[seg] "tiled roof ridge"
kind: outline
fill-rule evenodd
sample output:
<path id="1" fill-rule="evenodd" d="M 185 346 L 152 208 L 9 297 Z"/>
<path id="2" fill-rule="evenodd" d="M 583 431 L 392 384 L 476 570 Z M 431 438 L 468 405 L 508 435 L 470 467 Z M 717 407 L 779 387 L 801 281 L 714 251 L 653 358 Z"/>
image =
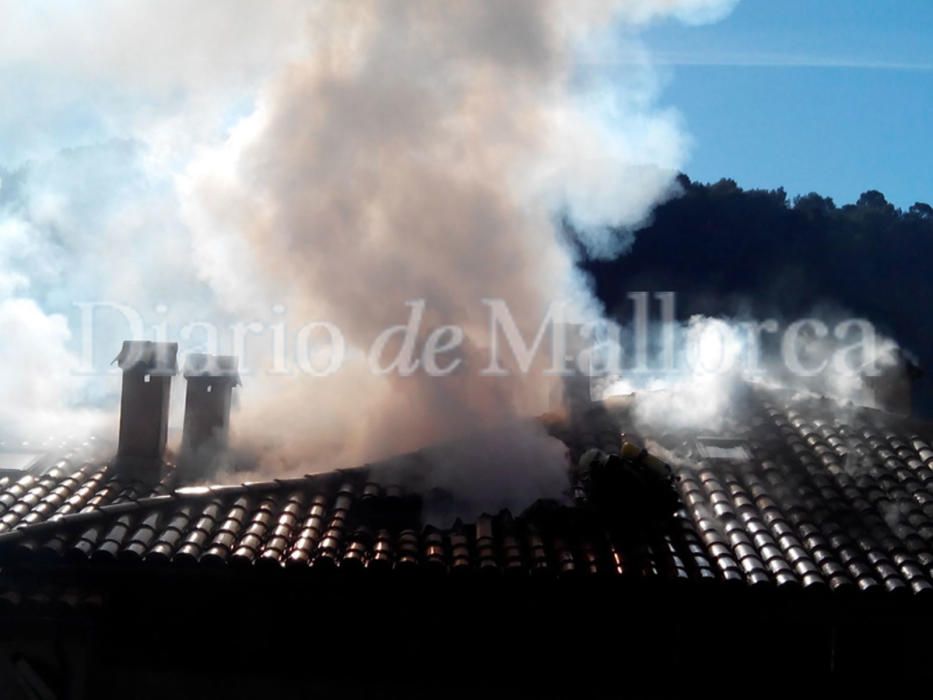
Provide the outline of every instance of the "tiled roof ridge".
<path id="1" fill-rule="evenodd" d="M 365 474 L 366 467 L 339 469 L 296 477 L 289 477 L 260 481 L 248 481 L 237 484 L 222 483 L 196 486 L 182 486 L 159 493 L 160 488 L 150 489 L 136 480 L 125 480 L 115 473 L 111 464 L 97 465 L 87 463 L 62 479 L 67 482 L 88 469 L 96 469 L 90 481 L 103 482 L 114 490 L 120 489 L 112 502 L 106 502 L 104 490 L 97 492 L 91 501 L 67 512 L 56 513 L 45 519 L 29 518 L 36 510 L 30 511 L 25 519 L 3 529 L 3 518 L 23 501 L 18 499 L 7 504 L 0 500 L 0 546 L 27 538 L 76 526 L 94 524 L 112 517 L 180 504 L 224 499 L 245 494 L 283 493 L 290 490 L 310 488 L 315 485 L 350 478 L 359 480 L 359 476 Z M 25 475 L 16 481 L 6 484 L 7 488 L 0 497 L 33 494 L 30 502 L 37 501 L 35 505 L 42 505 L 33 487 L 61 473 L 53 469 L 39 476 Z M 131 494 L 141 489 L 153 491 L 148 495 L 136 497 Z M 172 482 L 170 476 L 162 482 Z"/>
<path id="2" fill-rule="evenodd" d="M 451 569 L 473 567 L 509 570 L 530 565 L 535 570 L 549 571 L 552 554 L 560 571 L 569 572 L 582 565 L 597 571 L 602 548 L 621 568 L 623 553 L 585 512 L 576 507 L 538 501 L 536 507 L 514 515 L 509 509 L 479 515 L 469 523 L 458 519 L 445 528 L 404 515 L 407 497 L 416 496 L 420 513 L 420 495 L 406 494 L 400 487 L 373 483 L 365 467 L 294 478 L 221 486 L 177 488 L 170 493 L 107 504 L 19 528 L 0 536 L 0 544 L 7 553 L 36 554 L 40 549 L 61 556 L 69 549 L 95 561 L 115 560 L 118 554 L 130 552 L 132 560 L 154 555 L 156 559 L 192 563 L 272 563 L 290 566 L 330 561 L 351 567 L 355 563 L 370 563 L 377 569 L 388 555 L 395 565 L 447 566 L 448 554 Z M 392 513 L 372 513 L 388 501 L 395 498 Z M 166 530 L 171 534 L 164 541 L 155 537 Z M 657 542 L 663 548 L 672 546 L 669 539 Z M 370 510 L 363 516 L 352 508 Z M 645 563 L 654 571 L 658 564 Z M 571 528 L 567 519 L 577 522 Z"/>
<path id="3" fill-rule="evenodd" d="M 747 442 L 748 452 L 737 461 L 710 459 L 678 467 L 681 508 L 667 530 L 642 543 L 623 542 L 585 507 L 542 504 L 517 514 L 506 510 L 440 528 L 423 521 L 424 481 L 392 482 L 402 472 L 373 465 L 290 478 L 222 485 L 173 488 L 165 480 L 162 493 L 138 492 L 89 464 L 69 474 L 37 475 L 29 485 L 0 492 L 0 563 L 15 566 L 21 561 L 69 566 L 74 563 L 141 562 L 215 567 L 281 569 L 404 571 L 485 571 L 576 575 L 581 573 L 798 589 L 883 591 L 929 595 L 933 592 L 933 449 L 929 439 L 913 432 L 908 423 L 879 420 L 876 413 L 837 412 L 818 402 L 786 404 L 776 395 L 759 389 L 732 425 L 733 437 Z M 619 416 L 598 408 L 562 436 L 576 456 L 592 445 L 619 450 Z M 45 504 L 45 515 L 30 515 Z"/>
<path id="4" fill-rule="evenodd" d="M 124 478 L 109 460 L 99 464 L 85 458 L 77 469 L 70 465 L 76 458 L 70 453 L 62 458 L 47 460 L 54 465 L 37 475 L 25 474 L 15 480 L 10 477 L 0 478 L 0 549 L 23 541 L 84 526 L 89 527 L 126 515 L 131 516 L 176 505 L 227 499 L 246 494 L 281 494 L 295 490 L 308 490 L 320 486 L 334 491 L 342 482 L 353 481 L 362 494 L 371 471 L 380 473 L 374 462 L 298 476 L 246 481 L 239 483 L 219 483 L 171 487 L 175 479 L 174 464 L 169 460 L 163 461 L 159 482 L 154 486 L 145 484 L 134 478 Z M 422 449 L 393 458 L 413 464 L 420 463 Z M 103 486 L 83 501 L 80 496 L 84 486 L 90 487 L 96 483 Z M 51 509 L 43 501 L 51 493 L 60 497 Z M 400 488 L 395 481 L 383 483 L 389 489 Z"/>

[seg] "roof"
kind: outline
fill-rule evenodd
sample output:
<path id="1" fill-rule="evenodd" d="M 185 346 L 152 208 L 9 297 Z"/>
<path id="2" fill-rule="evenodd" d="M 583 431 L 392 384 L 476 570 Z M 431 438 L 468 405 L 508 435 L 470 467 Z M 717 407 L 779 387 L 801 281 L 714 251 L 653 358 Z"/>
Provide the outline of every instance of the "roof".
<path id="1" fill-rule="evenodd" d="M 871 410 L 838 411 L 828 402 L 797 400 L 756 389 L 752 401 L 717 435 L 699 438 L 688 432 L 651 434 L 650 427 L 639 426 L 640 439 L 669 460 L 677 476 L 680 507 L 665 528 L 640 539 L 620 539 L 587 513 L 579 488 L 571 505 L 538 504 L 520 513 L 505 511 L 439 527 L 424 522 L 425 503 L 438 495 L 419 491 L 418 481 L 397 482 L 398 472 L 372 467 L 237 485 L 174 488 L 171 467 L 157 486 L 122 482 L 110 467 L 79 450 L 33 467 L 30 473 L 0 476 L 0 590 L 0 602 L 17 603 L 25 596 L 53 596 L 79 606 L 98 594 L 63 590 L 61 571 L 103 573 L 129 569 L 167 573 L 210 569 L 234 576 L 241 572 L 327 572 L 347 574 L 528 577 L 673 582 L 687 586 L 734 586 L 789 591 L 857 592 L 906 597 L 933 595 L 933 452 L 928 427 Z M 632 417 L 626 405 L 602 404 L 573 421 L 550 421 L 550 430 L 566 442 L 575 461 L 591 446 L 617 455 L 621 447 L 620 432 L 632 433 Z"/>

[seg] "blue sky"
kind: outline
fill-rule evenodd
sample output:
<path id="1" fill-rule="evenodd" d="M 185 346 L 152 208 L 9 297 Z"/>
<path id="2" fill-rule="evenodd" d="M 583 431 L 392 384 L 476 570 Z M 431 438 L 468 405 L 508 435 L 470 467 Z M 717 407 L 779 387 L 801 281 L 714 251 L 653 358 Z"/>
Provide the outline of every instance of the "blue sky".
<path id="1" fill-rule="evenodd" d="M 680 111 L 695 142 L 687 171 L 692 178 L 704 181 L 731 177 L 746 187 L 784 187 L 791 195 L 813 191 L 833 197 L 838 204 L 855 200 L 864 189 L 879 189 L 902 208 L 918 201 L 933 202 L 933 0 L 742 0 L 730 16 L 716 24 L 690 27 L 672 21 L 654 26 L 644 35 L 649 47 L 664 66 L 666 83 L 662 102 Z"/>

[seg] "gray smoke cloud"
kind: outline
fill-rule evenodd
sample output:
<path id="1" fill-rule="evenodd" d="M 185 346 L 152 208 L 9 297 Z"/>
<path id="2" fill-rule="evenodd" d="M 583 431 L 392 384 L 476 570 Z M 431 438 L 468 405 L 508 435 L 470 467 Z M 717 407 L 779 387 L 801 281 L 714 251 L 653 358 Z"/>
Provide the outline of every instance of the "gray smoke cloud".
<path id="1" fill-rule="evenodd" d="M 245 242 L 253 256 L 248 270 L 206 258 L 201 264 L 210 283 L 220 288 L 246 280 L 248 301 L 288 293 L 286 305 L 293 318 L 327 319 L 339 323 L 352 347 L 366 347 L 381 330 L 397 323 L 407 300 L 426 298 L 426 325 L 457 323 L 466 327 L 469 344 L 479 355 L 490 346 L 485 298 L 503 298 L 526 336 L 532 335 L 552 300 L 570 300 L 577 318 L 599 315 L 554 227 L 558 212 L 569 214 L 593 254 L 612 251 L 610 225 L 638 226 L 656 202 L 671 194 L 672 176 L 685 154 L 684 136 L 672 115 L 653 109 L 643 71 L 614 88 L 601 81 L 579 87 L 574 76 L 586 39 L 597 41 L 618 22 L 644 21 L 659 12 L 688 13 L 702 4 L 597 2 L 569 8 L 556 2 L 475 3 L 370 3 L 321 5 L 309 41 L 316 51 L 308 60 L 291 66 L 265 93 L 257 109 L 228 142 L 191 166 L 186 182 L 195 239 L 211 250 L 219 228 Z M 428 438 L 442 438 L 546 407 L 541 374 L 498 381 L 467 376 L 394 380 L 373 377 L 360 367 L 341 382 L 304 387 L 300 381 L 276 388 L 269 400 L 250 399 L 245 426 L 261 420 L 294 434 L 295 404 L 307 396 L 327 414 L 311 418 L 300 451 L 309 455 L 335 424 L 352 425 L 359 444 L 389 450 L 412 449 Z"/>
<path id="2" fill-rule="evenodd" d="M 670 338 L 668 350 L 660 346 L 650 353 L 648 367 L 596 379 L 595 393 L 604 397 L 631 395 L 632 416 L 637 426 L 657 431 L 720 431 L 742 411 L 740 397 L 750 382 L 765 390 L 778 390 L 797 398 L 820 397 L 832 400 L 842 417 L 854 406 L 885 408 L 878 403 L 877 388 L 891 385 L 890 371 L 900 372 L 898 365 L 902 352 L 898 345 L 866 323 L 829 304 L 814 307 L 811 316 L 790 323 L 772 319 L 768 322 L 747 318 L 718 318 L 696 315 L 684 323 L 652 324 L 649 333 L 655 338 Z M 773 347 L 766 347 L 769 334 L 769 327 Z M 813 332 L 820 324 L 826 334 Z M 664 358 L 669 358 L 669 367 L 664 367 Z M 802 324 L 795 332 L 793 323 Z"/>
<path id="3" fill-rule="evenodd" d="M 254 318 L 295 328 L 313 320 L 333 322 L 344 332 L 351 353 L 348 365 L 333 377 L 269 376 L 272 358 L 259 355 L 241 393 L 234 438 L 259 455 L 265 469 L 306 470 L 345 466 L 459 435 L 546 409 L 549 388 L 539 375 L 477 378 L 490 344 L 487 298 L 505 299 L 525 338 L 532 337 L 552 300 L 565 300 L 578 320 L 601 315 L 559 234 L 559 219 L 570 218 L 592 256 L 613 255 L 627 244 L 609 226 L 635 230 L 657 202 L 674 195 L 673 176 L 685 163 L 689 143 L 677 113 L 656 106 L 661 82 L 636 34 L 645 23 L 668 17 L 692 23 L 716 20 L 732 9 L 732 0 L 633 0 L 450 2 L 372 0 L 362 2 L 260 3 L 140 3 L 130 12 L 122 2 L 61 9 L 50 22 L 38 26 L 33 3 L 2 2 L 0 93 L 11 94 L 28 75 L 37 87 L 0 121 L 0 156 L 7 160 L 0 189 L 0 319 L 29 326 L 5 352 L 1 386 L 36 398 L 12 425 L 35 424 L 33 415 L 47 412 L 42 429 L 50 432 L 84 406 L 100 406 L 105 417 L 115 404 L 115 379 L 75 377 L 74 299 L 111 299 L 138 308 L 170 328 L 196 319 L 220 324 Z M 373 376 L 359 354 L 386 328 L 405 321 L 412 299 L 425 299 L 424 329 L 455 323 L 465 330 L 465 370 L 446 378 Z M 125 329 L 115 320 L 101 332 L 115 347 Z M 198 350 L 196 339 L 181 338 L 183 348 Z M 27 373 L 16 358 L 35 357 Z M 68 377 L 54 381 L 49 365 Z M 31 381 L 49 388 L 30 393 Z M 9 136 L 23 123 L 22 139 Z"/>

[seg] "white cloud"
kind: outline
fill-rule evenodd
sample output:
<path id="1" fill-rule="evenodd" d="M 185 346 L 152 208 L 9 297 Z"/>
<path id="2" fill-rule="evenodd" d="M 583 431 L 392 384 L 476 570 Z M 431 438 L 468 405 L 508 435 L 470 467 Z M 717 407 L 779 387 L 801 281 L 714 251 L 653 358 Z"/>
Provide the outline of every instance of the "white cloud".
<path id="1" fill-rule="evenodd" d="M 84 381 L 76 372 L 79 363 L 67 346 L 71 334 L 66 320 L 62 315 L 44 313 L 34 301 L 27 299 L 0 299 L 0 336 L 5 340 L 0 345 L 0 396 L 5 397 L 0 407 L 0 422 L 3 426 L 2 436 L 16 436 L 20 439 L 43 440 L 50 438 L 63 439 L 71 435 L 80 436 L 98 424 L 99 416 L 96 412 L 76 406 L 69 399 L 79 395 Z"/>

